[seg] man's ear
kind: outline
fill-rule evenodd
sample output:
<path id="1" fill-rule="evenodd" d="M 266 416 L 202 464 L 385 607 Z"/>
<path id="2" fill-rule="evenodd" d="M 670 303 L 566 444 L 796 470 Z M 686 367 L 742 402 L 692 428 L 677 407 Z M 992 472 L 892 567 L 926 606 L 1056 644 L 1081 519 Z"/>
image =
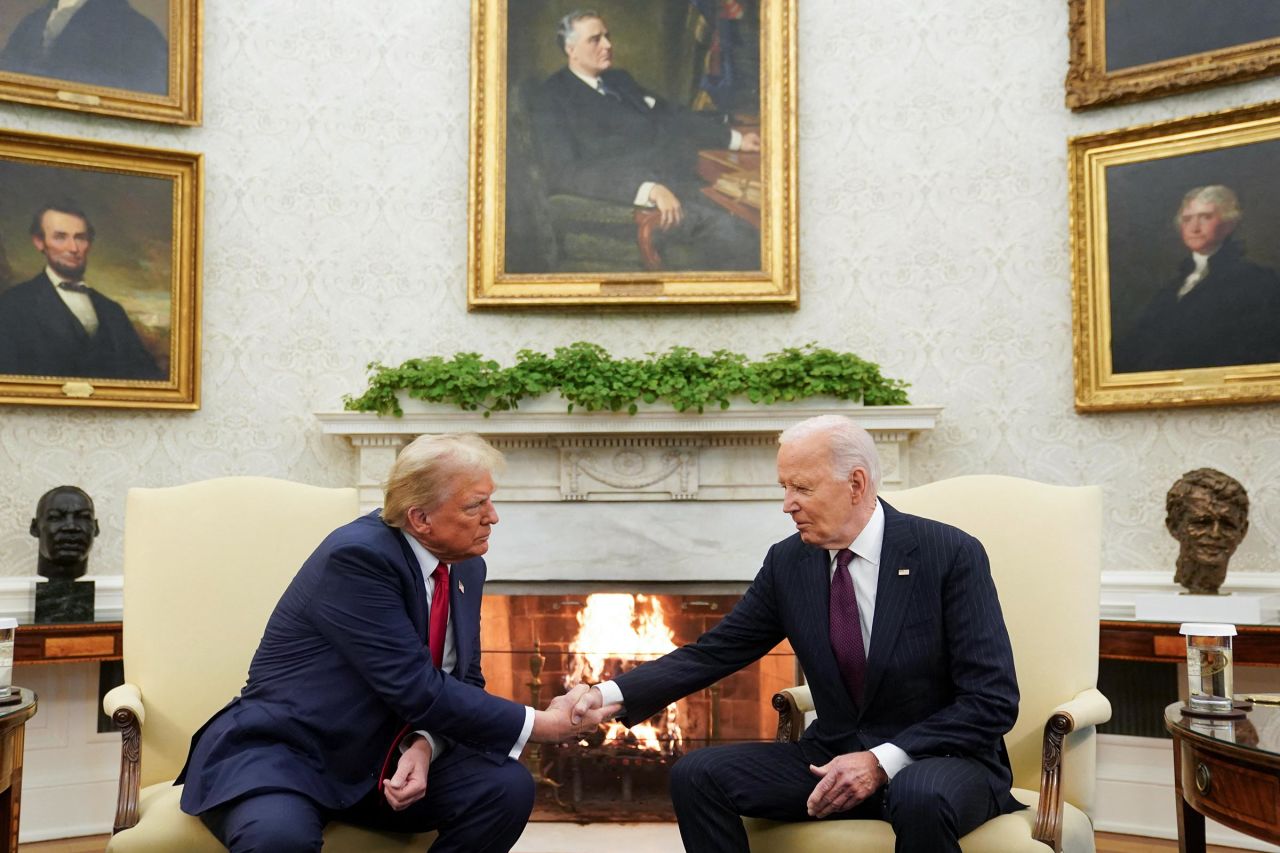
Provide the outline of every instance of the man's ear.
<path id="1" fill-rule="evenodd" d="M 29 531 L 31 536 L 39 538 L 40 534 L 38 522 L 38 519 L 33 518 L 30 523 Z"/>
<path id="2" fill-rule="evenodd" d="M 848 478 L 851 500 L 854 505 L 861 503 L 865 496 L 868 486 L 868 478 L 865 469 L 858 467 L 854 467 L 849 473 Z"/>
<path id="3" fill-rule="evenodd" d="M 40 236 L 32 235 L 31 239 L 34 246 L 40 254 L 45 252 L 45 240 Z"/>
<path id="4" fill-rule="evenodd" d="M 422 507 L 414 506 L 409 508 L 406 514 L 406 522 L 411 533 L 422 535 L 430 532 L 431 525 L 429 516 Z"/>

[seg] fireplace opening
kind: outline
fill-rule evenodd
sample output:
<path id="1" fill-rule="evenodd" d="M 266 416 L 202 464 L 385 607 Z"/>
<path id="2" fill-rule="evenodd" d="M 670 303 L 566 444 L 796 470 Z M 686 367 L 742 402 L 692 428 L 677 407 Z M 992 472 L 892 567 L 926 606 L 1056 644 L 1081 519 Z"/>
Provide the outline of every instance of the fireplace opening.
<path id="1" fill-rule="evenodd" d="M 617 722 L 604 725 L 576 742 L 557 745 L 528 744 L 522 758 L 537 782 L 538 794 L 532 819 L 565 821 L 673 821 L 667 780 L 671 765 L 688 751 L 716 744 L 774 739 L 777 718 L 769 699 L 778 689 L 798 683 L 793 650 L 784 642 L 758 661 L 718 683 L 674 703 L 655 716 L 629 730 Z M 692 641 L 718 622 L 741 597 L 735 594 L 603 593 L 503 594 L 485 593 L 482 615 L 483 664 L 489 691 L 541 709 L 575 684 L 600 682 Z"/>

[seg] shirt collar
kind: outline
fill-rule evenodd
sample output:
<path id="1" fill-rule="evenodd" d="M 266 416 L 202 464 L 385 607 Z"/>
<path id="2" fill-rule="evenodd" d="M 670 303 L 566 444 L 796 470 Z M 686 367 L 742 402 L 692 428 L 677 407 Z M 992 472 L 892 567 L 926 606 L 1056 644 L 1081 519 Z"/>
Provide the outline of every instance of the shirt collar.
<path id="1" fill-rule="evenodd" d="M 438 563 L 445 562 L 429 552 L 418 540 L 401 530 L 401 534 L 408 543 L 419 563 L 424 576 L 428 576 L 433 573 Z M 446 563 L 446 568 L 451 572 L 452 566 Z"/>
<path id="2" fill-rule="evenodd" d="M 881 502 L 877 497 L 872 516 L 859 534 L 848 547 L 855 555 L 876 566 L 880 563 L 884 537 L 885 525 L 885 516 Z"/>
<path id="3" fill-rule="evenodd" d="M 581 80 L 593 90 L 597 90 L 599 79 L 598 77 L 582 73 L 569 66 L 566 66 L 570 72 Z"/>
<path id="4" fill-rule="evenodd" d="M 1211 256 L 1193 251 L 1192 256 L 1195 270 L 1200 271 L 1204 269 L 1208 263 Z"/>

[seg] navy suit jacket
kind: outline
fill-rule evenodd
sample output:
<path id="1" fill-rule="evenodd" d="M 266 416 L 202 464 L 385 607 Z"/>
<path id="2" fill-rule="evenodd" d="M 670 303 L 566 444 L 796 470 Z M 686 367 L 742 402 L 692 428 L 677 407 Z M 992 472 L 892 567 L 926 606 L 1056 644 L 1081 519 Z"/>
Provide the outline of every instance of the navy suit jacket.
<path id="1" fill-rule="evenodd" d="M 885 530 L 862 704 L 856 704 L 845 689 L 829 640 L 829 556 L 826 550 L 802 543 L 798 534 L 772 546 L 758 575 L 740 602 L 722 621 L 695 642 L 615 678 L 625 699 L 627 725 L 643 721 L 677 698 L 703 688 L 761 657 L 785 638 L 793 647 L 811 688 L 818 716 L 800 739 L 807 761 L 822 766 L 834 755 L 860 751 L 891 741 L 916 760 L 938 755 L 975 758 L 986 768 L 991 789 L 1006 811 L 1021 807 L 1010 796 L 1011 773 L 1002 737 L 1016 721 L 1019 697 L 1011 648 L 985 551 L 975 538 L 951 526 L 898 512 L 884 502 Z"/>
<path id="2" fill-rule="evenodd" d="M 696 161 L 698 149 L 728 147 L 732 131 L 713 117 L 674 106 L 642 88 L 625 70 L 606 70 L 600 77 L 617 96 L 605 96 L 590 87 L 565 67 L 543 82 L 533 109 L 534 134 L 550 192 L 584 196 L 631 205 L 642 182 L 653 181 L 677 188 L 697 182 Z M 652 107 L 644 100 L 646 96 L 655 99 Z"/>
<path id="3" fill-rule="evenodd" d="M 194 735 L 187 764 L 177 781 L 185 784 L 180 804 L 188 814 L 198 814 L 245 794 L 281 789 L 299 792 L 330 809 L 348 808 L 376 787 L 384 758 L 404 725 L 445 738 L 448 751 L 474 750 L 497 764 L 504 762 L 525 726 L 525 707 L 485 692 L 480 663 L 480 607 L 486 570 L 483 559 L 475 558 L 452 565 L 449 602 L 458 662 L 450 675 L 434 667 L 427 644 L 428 612 L 424 580 L 418 562 L 400 532 L 384 524 L 376 511 L 332 532 L 306 561 L 276 605 L 250 667 L 248 680 L 242 692 Z"/>
<path id="4" fill-rule="evenodd" d="M 116 302 L 92 289 L 88 293 L 99 321 L 99 329 L 91 336 L 58 295 L 46 274 L 42 272 L 34 278 L 0 293 L 0 374 L 145 380 L 160 380 L 166 378 L 143 343 L 124 309 Z"/>

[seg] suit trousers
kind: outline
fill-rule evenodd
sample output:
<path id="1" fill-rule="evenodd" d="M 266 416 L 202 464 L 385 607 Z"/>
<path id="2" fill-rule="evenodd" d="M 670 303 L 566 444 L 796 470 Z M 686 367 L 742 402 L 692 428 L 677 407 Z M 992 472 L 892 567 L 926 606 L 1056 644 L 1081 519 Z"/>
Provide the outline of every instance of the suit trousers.
<path id="1" fill-rule="evenodd" d="M 806 813 L 806 802 L 820 778 L 813 774 L 798 743 L 754 743 L 697 749 L 680 759 L 672 769 L 671 793 L 686 853 L 749 853 L 748 840 L 739 816 L 794 822 L 812 820 Z M 987 772 L 978 762 L 957 756 L 920 759 L 899 772 L 890 783 L 853 809 L 825 819 L 877 819 L 889 821 L 895 830 L 897 853 L 947 853 L 960 851 L 958 839 L 1001 812 L 987 782 Z"/>
<path id="2" fill-rule="evenodd" d="M 200 819 L 231 853 L 309 853 L 321 850 L 323 826 L 333 819 L 384 831 L 409 833 L 436 830 L 439 837 L 430 849 L 434 853 L 508 853 L 524 830 L 533 806 L 534 784 L 525 766 L 511 759 L 497 765 L 466 748 L 456 747 L 433 764 L 427 778 L 427 796 L 401 811 L 394 811 L 377 788 L 349 809 L 329 810 L 304 795 L 290 791 L 269 791 L 247 795 L 200 814 Z"/>
<path id="3" fill-rule="evenodd" d="M 721 271 L 761 270 L 760 241 L 759 232 L 747 223 L 705 198 L 695 185 L 685 185 L 673 189 L 680 201 L 683 214 L 681 223 L 665 232 L 655 231 L 655 243 L 667 262 L 666 252 L 684 250 L 688 257 L 671 258 L 676 264 L 670 268 L 703 269 Z"/>

